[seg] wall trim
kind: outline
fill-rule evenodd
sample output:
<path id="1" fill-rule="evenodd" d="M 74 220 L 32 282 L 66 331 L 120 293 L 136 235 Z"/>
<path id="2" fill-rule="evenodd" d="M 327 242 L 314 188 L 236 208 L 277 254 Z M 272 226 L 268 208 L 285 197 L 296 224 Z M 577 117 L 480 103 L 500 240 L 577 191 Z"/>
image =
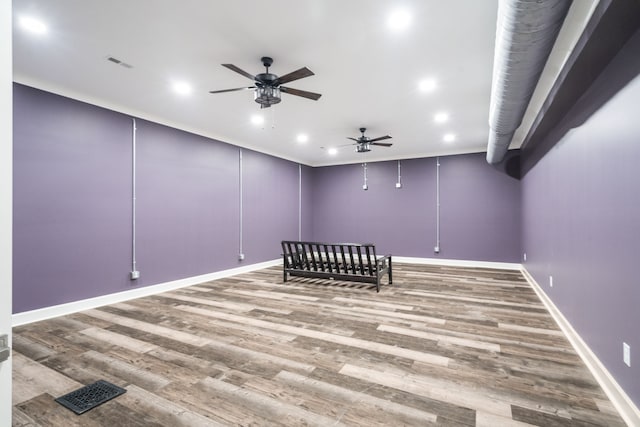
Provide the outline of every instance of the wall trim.
<path id="1" fill-rule="evenodd" d="M 278 259 L 250 265 L 172 281 L 92 298 L 14 314 L 12 316 L 12 327 L 18 326 L 78 312 L 94 308 L 169 291 L 209 281 L 279 265 L 283 263 L 281 259 Z M 419 264 L 501 269 L 520 270 L 521 264 L 462 260 L 453 260 L 429 258 L 405 257 L 399 257 L 393 256 L 393 262 Z"/>
<path id="2" fill-rule="evenodd" d="M 580 357 L 581 358 L 620 414 L 624 421 L 630 426 L 640 426 L 640 411 L 630 398 L 602 363 L 574 329 L 570 323 L 547 295 L 523 265 L 521 270 L 524 276 L 543 303 Z"/>
<path id="3" fill-rule="evenodd" d="M 213 280 L 224 278 L 265 268 L 280 265 L 283 261 L 280 259 L 268 261 L 196 276 L 186 278 L 130 290 L 62 304 L 24 312 L 13 314 L 12 319 L 12 326 L 18 326 L 82 311 L 133 299 L 157 294 Z"/>
<path id="4" fill-rule="evenodd" d="M 392 261 L 400 263 L 410 263 L 414 264 L 433 265 L 453 266 L 462 267 L 485 268 L 512 270 L 520 271 L 522 269 L 522 265 L 518 263 L 492 262 L 488 261 L 480 261 L 433 258 L 408 257 L 396 256 L 392 256 Z"/>

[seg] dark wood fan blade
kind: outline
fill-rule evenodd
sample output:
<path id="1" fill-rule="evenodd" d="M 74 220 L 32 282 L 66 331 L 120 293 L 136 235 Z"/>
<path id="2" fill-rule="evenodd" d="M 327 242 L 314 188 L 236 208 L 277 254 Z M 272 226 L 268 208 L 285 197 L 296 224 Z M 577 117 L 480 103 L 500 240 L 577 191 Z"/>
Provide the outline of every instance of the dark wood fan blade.
<path id="1" fill-rule="evenodd" d="M 374 142 L 370 142 L 370 145 L 374 145 L 379 146 L 389 147 L 393 145 L 392 143 L 382 143 Z"/>
<path id="2" fill-rule="evenodd" d="M 355 141 L 359 143 L 360 141 L 359 139 L 351 137 L 347 137 L 347 139 L 349 139 Z"/>
<path id="3" fill-rule="evenodd" d="M 386 136 L 383 136 L 375 138 L 369 140 L 370 143 L 382 140 L 391 139 L 392 137 L 388 135 L 384 135 Z"/>
<path id="4" fill-rule="evenodd" d="M 229 92 L 246 90 L 252 89 L 255 89 L 255 86 L 251 86 L 253 87 L 245 87 L 229 89 L 213 91 L 210 91 L 208 92 L 212 94 Z"/>
<path id="5" fill-rule="evenodd" d="M 287 93 L 293 95 L 299 96 L 314 100 L 318 100 L 322 95 L 317 93 L 310 92 L 281 86 L 280 88 L 281 92 Z"/>
<path id="6" fill-rule="evenodd" d="M 244 76 L 250 79 L 255 81 L 256 77 L 253 75 L 243 70 L 232 64 L 220 64 L 223 66 Z"/>
<path id="7" fill-rule="evenodd" d="M 314 75 L 312 71 L 305 67 L 304 67 L 285 75 L 278 78 L 274 81 L 274 86 L 289 82 Z"/>

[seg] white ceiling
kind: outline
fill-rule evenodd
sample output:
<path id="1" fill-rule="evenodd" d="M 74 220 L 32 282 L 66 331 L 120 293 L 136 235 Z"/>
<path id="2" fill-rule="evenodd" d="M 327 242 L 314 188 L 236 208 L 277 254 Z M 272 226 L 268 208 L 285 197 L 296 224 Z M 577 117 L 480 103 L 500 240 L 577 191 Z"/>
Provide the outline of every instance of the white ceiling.
<path id="1" fill-rule="evenodd" d="M 268 1 L 248 0 L 221 1 L 203 0 L 121 0 L 99 1 L 73 0 L 14 0 L 14 80 L 25 84 L 224 141 L 313 166 L 486 151 L 497 6 L 497 0 L 272 0 Z M 260 111 L 251 91 L 211 94 L 207 91 L 253 85 L 250 80 L 219 65 L 229 62 L 252 74 L 263 72 L 261 56 L 274 57 L 271 72 L 281 76 L 306 65 L 316 75 L 286 84 L 286 86 L 323 94 L 318 102 L 283 93 L 281 104 Z M 368 154 L 356 154 L 353 146 L 344 146 L 332 157 L 326 148 L 351 143 L 346 137 L 358 137 L 360 126 L 368 127 L 367 137 L 391 135 L 392 148 L 377 147 Z M 389 15 L 400 7 L 411 13 L 411 23 L 404 31 L 391 31 L 387 23 Z M 43 20 L 48 32 L 39 36 L 23 30 L 18 23 L 25 15 Z M 194 88 L 190 95 L 177 95 L 171 86 L 174 81 L 186 81 Z M 421 79 L 434 78 L 438 86 L 428 94 L 418 89 Z M 435 123 L 433 117 L 438 111 L 450 114 L 447 123 Z M 251 115 L 262 114 L 266 120 L 261 127 L 251 123 Z M 130 69 L 106 60 L 110 55 L 134 66 Z M 295 141 L 298 133 L 306 133 L 310 139 L 304 145 Z M 443 134 L 456 134 L 455 142 L 443 142 Z"/>

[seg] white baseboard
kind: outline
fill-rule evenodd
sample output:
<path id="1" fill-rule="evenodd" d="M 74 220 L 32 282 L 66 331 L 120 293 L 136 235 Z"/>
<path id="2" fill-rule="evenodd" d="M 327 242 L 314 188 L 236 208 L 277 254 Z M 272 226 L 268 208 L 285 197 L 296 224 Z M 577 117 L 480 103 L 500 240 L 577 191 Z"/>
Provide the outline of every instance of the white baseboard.
<path id="1" fill-rule="evenodd" d="M 428 258 L 409 257 L 393 256 L 391 261 L 401 263 L 408 263 L 430 265 L 438 265 L 464 267 L 485 268 L 512 270 L 522 270 L 522 265 L 518 263 L 490 262 L 486 261 L 475 261 L 450 259 Z"/>
<path id="2" fill-rule="evenodd" d="M 122 302 L 133 299 L 165 292 L 192 285 L 278 265 L 282 263 L 281 259 L 274 260 L 226 270 L 163 283 L 87 299 L 19 313 L 13 314 L 12 319 L 12 326 L 18 326 L 82 311 L 106 305 Z M 394 257 L 392 261 L 402 263 L 426 264 L 471 267 L 491 268 L 515 270 L 520 270 L 522 265 L 505 263 L 457 260 L 403 257 Z"/>
<path id="3" fill-rule="evenodd" d="M 282 263 L 281 259 L 269 261 L 192 277 L 177 280 L 97 297 L 19 313 L 13 314 L 12 319 L 12 326 L 17 326 L 70 314 L 106 305 L 122 302 L 133 299 L 169 291 L 205 282 L 278 265 Z"/>
<path id="4" fill-rule="evenodd" d="M 581 358 L 627 424 L 630 426 L 640 426 L 640 411 L 637 407 L 597 357 L 574 329 L 569 322 L 546 294 L 527 270 L 523 266 L 522 271 L 523 274 L 572 345 L 575 350 Z"/>

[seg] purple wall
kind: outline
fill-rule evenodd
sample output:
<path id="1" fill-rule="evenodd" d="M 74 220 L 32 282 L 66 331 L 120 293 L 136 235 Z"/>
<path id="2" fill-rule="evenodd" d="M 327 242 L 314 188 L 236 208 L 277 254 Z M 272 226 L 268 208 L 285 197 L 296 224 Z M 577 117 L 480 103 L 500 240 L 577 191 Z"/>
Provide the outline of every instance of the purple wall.
<path id="1" fill-rule="evenodd" d="M 403 256 L 502 262 L 519 262 L 520 244 L 520 183 L 488 166 L 482 153 L 440 157 L 440 180 L 441 230 L 440 254 L 434 254 L 433 249 L 436 243 L 436 157 L 401 161 L 402 188 L 396 189 L 397 161 L 369 163 L 367 167 L 368 191 L 362 190 L 363 168 L 361 164 L 326 167 L 314 170 L 314 181 L 312 186 L 314 212 L 312 234 L 314 240 L 323 241 L 375 242 L 378 252 Z"/>
<path id="2" fill-rule="evenodd" d="M 314 173 L 314 169 L 307 166 L 301 166 L 301 181 L 302 187 L 301 202 L 302 200 L 301 209 L 301 240 L 312 240 L 313 232 L 312 226 L 314 217 L 313 212 L 313 200 L 312 198 L 313 194 L 312 189 Z"/>
<path id="3" fill-rule="evenodd" d="M 243 150 L 243 243 L 246 262 L 250 263 L 281 258 L 282 251 L 280 242 L 285 239 L 297 239 L 298 234 L 299 188 L 299 177 L 298 164 L 248 150 Z"/>
<path id="4" fill-rule="evenodd" d="M 376 162 L 367 164 L 367 175 L 368 191 L 363 190 L 363 166 L 359 164 L 315 168 L 312 188 L 314 212 L 312 230 L 313 241 L 375 243 L 377 252 L 408 256 L 425 256 L 435 243 L 435 158 L 407 160 L 401 161 L 402 189 L 395 189 L 397 178 L 397 162 Z"/>
<path id="5" fill-rule="evenodd" d="M 243 217 L 245 261 L 239 263 L 239 148 L 143 120 L 137 120 L 137 260 L 141 278 L 135 282 L 128 279 L 131 268 L 131 191 L 132 120 L 124 115 L 14 83 L 14 275 L 13 308 L 16 313 L 169 281 L 278 258 L 280 240 L 285 236 L 298 237 L 298 165 L 244 149 L 243 179 L 244 201 Z M 303 187 L 303 195 L 310 191 Z"/>
<path id="6" fill-rule="evenodd" d="M 236 266 L 238 253 L 239 204 L 238 199 L 238 149 L 230 145 L 214 142 L 209 139 L 137 119 L 137 242 L 137 268 L 142 273 L 138 285 L 154 284 L 224 269 Z M 121 208 L 130 213 L 126 204 Z"/>
<path id="7" fill-rule="evenodd" d="M 487 164 L 485 153 L 467 155 L 440 157 L 441 250 L 440 257 L 444 258 L 483 261 L 493 261 L 519 263 L 521 246 L 521 223 L 520 182 L 494 169 Z"/>
<path id="8" fill-rule="evenodd" d="M 130 119 L 106 110 L 14 84 L 14 144 L 13 311 L 19 312 L 122 290 L 129 285 L 127 277 L 131 253 L 130 244 L 130 157 Z"/>
<path id="9" fill-rule="evenodd" d="M 522 183 L 523 205 L 523 249 L 527 256 L 526 268 L 635 403 L 640 407 L 640 370 L 637 355 L 640 350 L 640 309 L 640 285 L 636 263 L 640 254 L 640 128 L 638 104 L 640 97 L 640 76 L 636 78 L 585 121 L 584 111 L 612 85 L 622 70 L 640 70 L 640 32 L 638 32 L 567 115 L 560 127 L 569 128 L 571 123 L 582 123 L 573 130 L 559 129 L 555 135 L 565 135 L 525 176 Z M 623 364 L 623 341 L 631 346 L 631 368 Z M 549 286 L 549 275 L 553 276 L 553 288 Z"/>

